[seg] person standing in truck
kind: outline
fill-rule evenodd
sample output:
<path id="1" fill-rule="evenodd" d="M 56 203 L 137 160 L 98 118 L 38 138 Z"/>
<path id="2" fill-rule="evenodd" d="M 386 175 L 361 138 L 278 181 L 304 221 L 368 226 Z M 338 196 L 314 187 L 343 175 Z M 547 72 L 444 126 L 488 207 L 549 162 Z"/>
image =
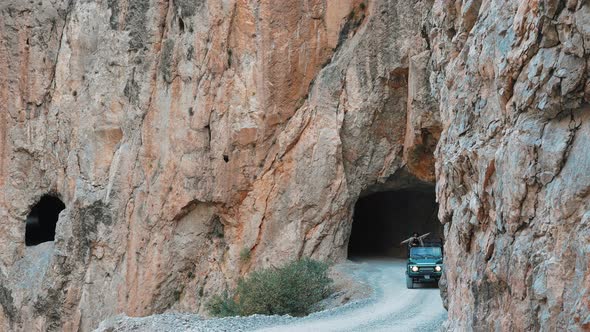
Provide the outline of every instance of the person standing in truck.
<path id="1" fill-rule="evenodd" d="M 430 234 L 431 233 L 422 234 L 424 235 L 420 235 L 418 234 L 420 233 L 414 232 L 412 236 L 409 238 L 401 242 L 400 245 L 406 243 L 408 244 L 408 248 L 422 246 L 424 246 L 423 239 L 424 238 Z"/>

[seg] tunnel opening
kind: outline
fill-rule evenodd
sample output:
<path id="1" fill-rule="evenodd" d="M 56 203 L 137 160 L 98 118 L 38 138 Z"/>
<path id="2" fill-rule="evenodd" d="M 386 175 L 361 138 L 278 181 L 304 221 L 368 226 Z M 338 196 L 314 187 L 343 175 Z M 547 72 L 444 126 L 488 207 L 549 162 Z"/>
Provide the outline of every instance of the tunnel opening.
<path id="1" fill-rule="evenodd" d="M 438 207 L 433 185 L 428 187 L 410 188 L 377 192 L 360 198 L 355 205 L 351 234 L 349 239 L 348 254 L 349 259 L 372 257 L 386 257 L 405 258 L 407 254 L 407 246 L 399 243 L 411 236 L 415 232 L 420 234 L 431 233 L 427 238 L 431 240 L 442 241 L 443 233 L 443 228 L 437 217 Z"/>
<path id="2" fill-rule="evenodd" d="M 49 195 L 44 195 L 32 208 L 26 220 L 25 241 L 26 246 L 34 246 L 45 242 L 54 241 L 56 227 L 60 212 L 65 209 L 65 204 L 57 197 Z"/>

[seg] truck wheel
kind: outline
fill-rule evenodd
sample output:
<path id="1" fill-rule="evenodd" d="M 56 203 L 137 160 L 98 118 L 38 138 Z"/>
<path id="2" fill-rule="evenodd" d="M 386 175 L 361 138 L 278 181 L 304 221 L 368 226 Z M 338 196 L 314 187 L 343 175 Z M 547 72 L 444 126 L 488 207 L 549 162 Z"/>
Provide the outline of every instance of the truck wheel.
<path id="1" fill-rule="evenodd" d="M 412 289 L 414 288 L 413 279 L 407 276 L 406 277 L 406 285 L 408 289 Z"/>

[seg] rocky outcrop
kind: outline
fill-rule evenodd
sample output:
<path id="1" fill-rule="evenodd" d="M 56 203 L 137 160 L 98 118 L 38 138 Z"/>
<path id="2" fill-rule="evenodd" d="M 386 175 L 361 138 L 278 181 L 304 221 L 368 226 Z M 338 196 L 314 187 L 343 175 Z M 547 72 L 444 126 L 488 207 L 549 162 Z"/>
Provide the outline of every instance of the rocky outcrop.
<path id="1" fill-rule="evenodd" d="M 590 3 L 586 1 L 545 1 L 437 1 L 433 9 L 434 26 L 431 33 L 434 69 L 433 80 L 438 91 L 443 131 L 436 155 L 437 193 L 440 204 L 440 219 L 445 224 L 449 322 L 448 327 L 453 330 L 499 330 L 503 331 L 558 330 L 590 330 L 590 176 L 590 163 L 588 147 L 590 140 L 590 101 L 588 71 L 590 32 Z"/>
<path id="2" fill-rule="evenodd" d="M 24 2 L 15 0 L 1 4 L 0 56 L 1 70 L 0 201 L 0 327 L 11 330 L 90 330 L 104 318 L 123 312 L 135 317 L 170 310 L 203 311 L 204 300 L 252 269 L 303 256 L 337 260 L 345 258 L 353 207 L 360 193 L 434 179 L 431 152 L 439 135 L 436 110 L 428 96 L 428 37 L 422 33 L 433 1 L 253 1 L 121 0 Z M 59 197 L 66 205 L 59 218 L 53 251 L 40 272 L 26 288 L 17 288 L 21 274 L 44 255 L 25 245 L 25 220 L 32 206 L 46 193 Z"/>
<path id="3" fill-rule="evenodd" d="M 90 330 L 105 318 L 122 312 L 137 317 L 170 310 L 203 312 L 205 299 L 227 287 L 248 271 L 305 255 L 327 260 L 345 259 L 355 201 L 371 192 L 436 184 L 446 239 L 448 328 L 484 330 L 587 329 L 589 313 L 589 168 L 586 147 L 590 135 L 588 61 L 590 3 L 584 0 L 533 0 L 506 2 L 491 0 L 334 1 L 158 0 L 31 1 L 10 0 L 0 4 L 0 248 L 0 330 Z M 46 193 L 60 198 L 67 206 L 60 214 L 54 243 L 33 247 L 25 247 L 25 219 L 33 206 Z"/>

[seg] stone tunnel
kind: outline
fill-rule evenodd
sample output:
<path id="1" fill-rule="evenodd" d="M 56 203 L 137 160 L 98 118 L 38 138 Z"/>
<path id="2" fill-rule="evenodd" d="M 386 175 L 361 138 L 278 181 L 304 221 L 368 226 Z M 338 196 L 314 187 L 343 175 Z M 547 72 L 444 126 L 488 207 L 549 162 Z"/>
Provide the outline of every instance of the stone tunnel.
<path id="1" fill-rule="evenodd" d="M 405 257 L 407 248 L 399 243 L 415 232 L 422 234 L 430 232 L 429 239 L 442 239 L 443 230 L 437 216 L 438 208 L 435 195 L 434 186 L 422 186 L 393 190 L 381 191 L 363 196 L 357 201 L 354 211 L 352 227 L 348 249 L 348 257 L 352 259 L 359 257 Z"/>

